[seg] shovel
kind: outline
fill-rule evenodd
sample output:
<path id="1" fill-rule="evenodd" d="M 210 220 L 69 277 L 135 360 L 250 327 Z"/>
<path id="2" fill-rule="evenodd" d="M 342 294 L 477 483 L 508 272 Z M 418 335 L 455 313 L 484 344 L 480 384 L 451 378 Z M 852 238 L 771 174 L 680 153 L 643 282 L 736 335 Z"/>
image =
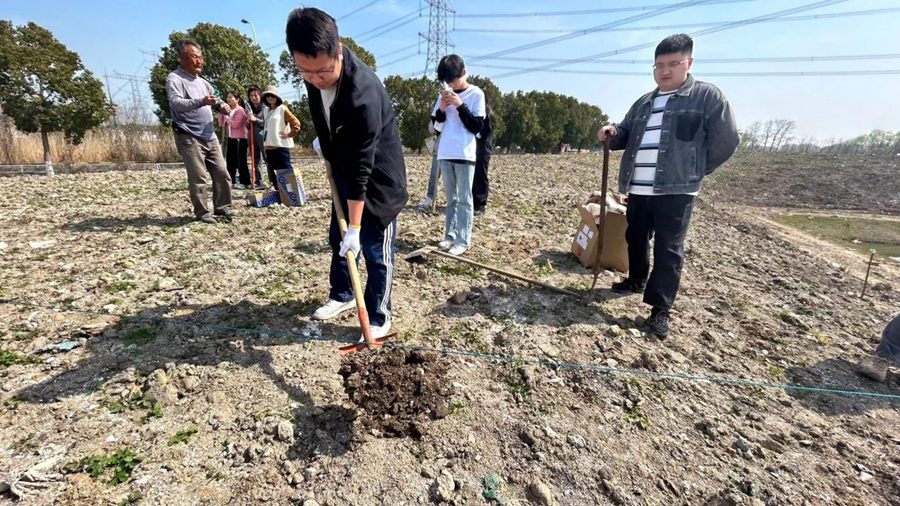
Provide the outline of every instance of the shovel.
<path id="1" fill-rule="evenodd" d="M 598 236 L 596 262 L 593 268 L 593 272 L 594 276 L 590 291 L 589 293 L 593 293 L 598 281 L 599 276 L 603 269 L 601 266 L 601 255 L 602 255 L 605 230 L 606 202 L 608 187 L 609 159 L 610 152 L 609 145 L 610 141 L 608 136 L 604 142 L 603 152 L 602 177 L 601 191 L 602 195 L 600 205 L 601 205 L 600 220 L 598 226 L 599 233 Z"/>
<path id="2" fill-rule="evenodd" d="M 414 251 L 404 257 L 405 260 L 412 261 L 422 258 L 430 254 L 436 255 L 486 270 L 497 274 L 538 286 L 560 293 L 577 297 L 582 297 L 579 294 L 533 279 L 522 276 L 518 274 L 493 267 L 442 251 L 433 246 L 427 246 Z"/>
<path id="3" fill-rule="evenodd" d="M 338 351 L 341 356 L 349 354 L 366 348 L 373 349 L 381 348 L 383 342 L 396 335 L 396 332 L 379 339 L 372 338 L 368 313 L 366 307 L 355 255 L 352 250 L 348 250 L 345 256 L 348 266 L 353 291 L 357 307 L 360 326 L 365 342 L 340 347 Z M 333 205 L 342 238 L 348 227 L 342 207 L 330 163 L 325 161 L 326 171 L 331 190 Z"/>

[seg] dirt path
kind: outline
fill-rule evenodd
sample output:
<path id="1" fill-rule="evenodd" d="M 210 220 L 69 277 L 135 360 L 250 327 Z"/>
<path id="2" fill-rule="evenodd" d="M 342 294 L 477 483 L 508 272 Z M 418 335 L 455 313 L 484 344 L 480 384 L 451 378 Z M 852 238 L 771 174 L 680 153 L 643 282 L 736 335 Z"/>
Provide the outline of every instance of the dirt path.
<path id="1" fill-rule="evenodd" d="M 189 210 L 184 175 L 176 171 L 69 175 L 19 180 L 28 191 L 0 193 L 0 296 L 81 311 L 75 313 L 0 304 L 0 443 L 0 473 L 40 467 L 50 486 L 31 492 L 23 504 L 189 504 L 220 505 L 259 504 L 353 505 L 484 504 L 485 478 L 502 477 L 498 492 L 507 505 L 900 505 L 900 402 L 891 399 L 739 387 L 653 377 L 652 372 L 695 374 L 900 395 L 898 376 L 876 385 L 855 375 L 852 364 L 873 349 L 882 328 L 900 306 L 896 290 L 876 290 L 860 301 L 856 274 L 833 264 L 854 265 L 858 256 L 791 236 L 760 217 L 721 207 L 713 197 L 698 205 L 687 243 L 687 260 L 671 338 L 663 343 L 643 336 L 631 322 L 648 311 L 637 298 L 612 299 L 606 291 L 592 304 L 436 259 L 421 264 L 395 263 L 394 324 L 404 344 L 639 370 L 637 375 L 496 362 L 456 355 L 444 357 L 447 416 L 429 419 L 422 438 L 385 437 L 360 423 L 366 418 L 347 397 L 334 344 L 297 336 L 358 337 L 353 314 L 320 324 L 307 317 L 328 293 L 328 191 L 320 166 L 303 165 L 311 204 L 303 208 L 239 209 L 235 224 L 212 227 L 185 220 Z M 598 158 L 586 156 L 497 156 L 492 167 L 492 196 L 487 215 L 477 220 L 471 257 L 575 290 L 586 290 L 592 279 L 568 251 L 578 219 L 573 207 L 595 188 Z M 397 248 L 403 253 L 440 238 L 444 219 L 409 209 L 402 215 Z M 423 198 L 428 159 L 409 159 L 411 203 Z M 44 345 L 76 340 L 80 348 L 11 365 Z M 107 483 L 135 463 L 126 450 L 141 459 L 121 485 Z M 250 334 L 211 325 L 263 330 Z M 602 287 L 614 281 L 610 272 L 601 278 Z"/>

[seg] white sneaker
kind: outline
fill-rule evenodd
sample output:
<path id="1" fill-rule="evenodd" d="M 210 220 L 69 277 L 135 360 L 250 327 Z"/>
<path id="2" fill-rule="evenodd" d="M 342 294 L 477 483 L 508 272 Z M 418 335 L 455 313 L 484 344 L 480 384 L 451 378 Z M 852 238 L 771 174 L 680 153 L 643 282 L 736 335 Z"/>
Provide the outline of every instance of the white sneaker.
<path id="1" fill-rule="evenodd" d="M 444 241 L 439 242 L 438 247 L 442 250 L 450 250 L 454 245 L 453 241 L 448 240 L 444 240 Z"/>
<path id="2" fill-rule="evenodd" d="M 236 189 L 241 190 L 246 190 L 247 188 L 248 187 L 242 184 L 238 184 Z"/>
<path id="3" fill-rule="evenodd" d="M 389 334 L 391 327 L 391 322 L 389 318 L 384 325 L 380 326 L 370 326 L 370 332 L 374 340 L 375 339 L 382 338 Z M 361 335 L 360 342 L 365 342 L 365 337 Z"/>
<path id="4" fill-rule="evenodd" d="M 459 245 L 455 245 L 449 249 L 448 253 L 455 256 L 459 256 L 467 251 L 467 247 Z"/>
<path id="5" fill-rule="evenodd" d="M 432 198 L 428 197 L 425 198 L 425 199 L 420 202 L 419 207 L 426 208 L 430 207 L 431 206 L 433 202 Z"/>
<path id="6" fill-rule="evenodd" d="M 342 302 L 330 299 L 329 299 L 325 305 L 317 309 L 312 316 L 312 320 L 328 320 L 333 318 L 344 312 L 354 308 L 356 305 L 354 299 L 347 302 Z"/>

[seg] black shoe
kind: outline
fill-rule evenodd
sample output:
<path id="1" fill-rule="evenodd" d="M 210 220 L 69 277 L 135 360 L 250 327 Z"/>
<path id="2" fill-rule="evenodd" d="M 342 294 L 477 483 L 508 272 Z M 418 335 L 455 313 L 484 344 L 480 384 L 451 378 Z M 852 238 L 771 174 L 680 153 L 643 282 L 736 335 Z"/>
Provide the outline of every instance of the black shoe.
<path id="1" fill-rule="evenodd" d="M 644 292 L 645 287 L 644 283 L 628 278 L 623 281 L 612 284 L 611 290 L 616 293 L 625 294 L 640 294 Z"/>
<path id="2" fill-rule="evenodd" d="M 645 324 L 649 332 L 660 339 L 665 339 L 669 332 L 669 327 L 670 315 L 668 311 L 663 309 L 654 308 L 651 312 L 650 317 Z"/>
<path id="3" fill-rule="evenodd" d="M 479 217 L 484 215 L 485 213 L 485 208 L 474 209 L 474 216 Z"/>
<path id="4" fill-rule="evenodd" d="M 226 222 L 231 223 L 233 220 L 233 215 L 231 212 L 227 212 L 221 213 L 218 212 L 214 215 L 222 217 Z"/>
<path id="5" fill-rule="evenodd" d="M 208 214 L 207 214 L 197 218 L 197 220 L 205 223 L 212 224 L 217 224 L 217 222 L 214 217 Z"/>

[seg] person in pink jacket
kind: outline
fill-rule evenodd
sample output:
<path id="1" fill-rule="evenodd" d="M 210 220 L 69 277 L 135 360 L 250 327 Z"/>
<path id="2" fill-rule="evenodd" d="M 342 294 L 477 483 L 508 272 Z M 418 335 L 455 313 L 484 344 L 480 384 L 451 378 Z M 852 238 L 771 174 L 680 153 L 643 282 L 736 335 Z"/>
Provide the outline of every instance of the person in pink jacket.
<path id="1" fill-rule="evenodd" d="M 247 158 L 248 154 L 248 121 L 243 101 L 237 92 L 229 92 L 226 99 L 232 111 L 228 114 L 220 114 L 218 118 L 219 125 L 225 127 L 227 140 L 226 161 L 227 169 L 233 182 L 238 180 L 235 178 L 236 172 L 239 176 L 239 184 L 231 186 L 233 188 L 243 190 L 251 187 L 251 179 L 249 171 Z"/>

